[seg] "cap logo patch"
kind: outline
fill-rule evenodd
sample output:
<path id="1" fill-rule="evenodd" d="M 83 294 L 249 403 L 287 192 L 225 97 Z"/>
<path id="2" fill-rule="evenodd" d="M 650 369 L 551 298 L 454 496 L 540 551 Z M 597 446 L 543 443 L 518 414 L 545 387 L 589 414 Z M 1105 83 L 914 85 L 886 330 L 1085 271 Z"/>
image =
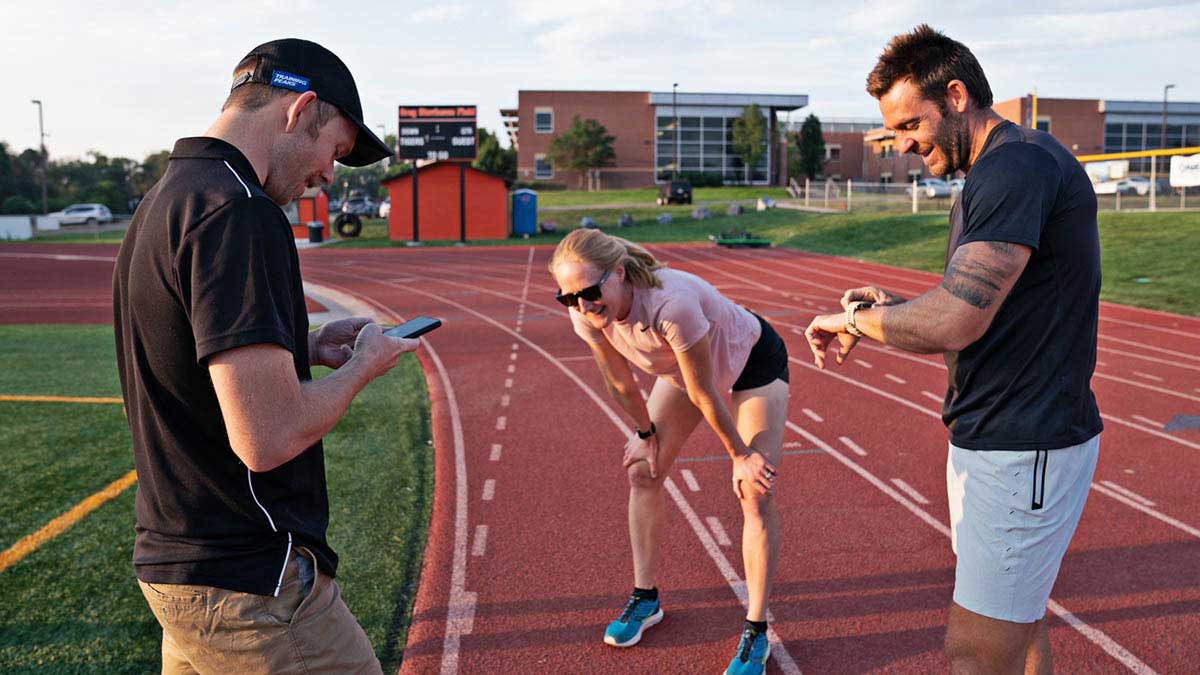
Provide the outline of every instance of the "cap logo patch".
<path id="1" fill-rule="evenodd" d="M 303 77 L 280 70 L 274 70 L 270 84 L 272 86 L 280 87 L 299 92 L 305 92 L 309 90 L 309 78 Z"/>

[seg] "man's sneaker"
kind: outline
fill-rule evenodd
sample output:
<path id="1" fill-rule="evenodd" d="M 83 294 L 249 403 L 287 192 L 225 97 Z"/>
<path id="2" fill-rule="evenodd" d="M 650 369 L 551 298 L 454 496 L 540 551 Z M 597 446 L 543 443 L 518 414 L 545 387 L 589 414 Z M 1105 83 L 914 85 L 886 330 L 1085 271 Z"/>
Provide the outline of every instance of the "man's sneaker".
<path id="1" fill-rule="evenodd" d="M 609 624 L 605 632 L 604 640 L 606 644 L 618 647 L 629 647 L 638 643 L 646 629 L 659 623 L 663 618 L 664 614 L 657 600 L 651 600 L 632 595 L 618 619 Z"/>
<path id="2" fill-rule="evenodd" d="M 765 633 L 760 633 L 746 627 L 743 631 L 735 654 L 726 671 L 726 675 L 741 675 L 760 674 L 765 672 L 765 665 L 770 653 L 770 646 Z"/>

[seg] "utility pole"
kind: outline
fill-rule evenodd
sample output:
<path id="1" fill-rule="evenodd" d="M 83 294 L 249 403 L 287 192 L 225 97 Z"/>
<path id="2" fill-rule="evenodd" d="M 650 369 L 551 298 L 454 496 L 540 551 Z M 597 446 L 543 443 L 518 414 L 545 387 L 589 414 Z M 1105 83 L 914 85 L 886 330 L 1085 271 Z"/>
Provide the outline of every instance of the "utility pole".
<path id="1" fill-rule="evenodd" d="M 1168 84 L 1164 86 L 1161 124 L 1160 129 L 1160 149 L 1166 149 L 1166 137 L 1167 111 L 1168 91 L 1176 85 Z M 1158 162 L 1158 158 L 1155 158 L 1151 161 Z M 1155 186 L 1151 186 L 1152 191 Z"/>
<path id="2" fill-rule="evenodd" d="M 43 211 L 43 215 L 48 215 L 47 182 L 47 154 L 44 140 L 46 136 L 43 126 L 43 108 L 41 100 L 35 100 L 30 101 L 38 106 L 39 126 L 40 150 L 42 163 L 41 172 L 42 203 Z"/>
<path id="3" fill-rule="evenodd" d="M 674 162 L 672 166 L 672 179 L 676 178 L 679 166 L 680 158 L 679 139 L 680 141 L 679 126 L 679 120 L 677 112 L 677 91 L 678 83 L 673 83 L 672 103 L 674 139 L 673 145 L 674 149 Z"/>
<path id="4" fill-rule="evenodd" d="M 376 126 L 381 132 L 379 139 L 386 142 L 386 128 L 382 123 Z M 390 167 L 391 156 L 384 158 L 384 164 L 385 170 Z M 393 147 L 393 155 L 395 154 L 395 150 Z"/>

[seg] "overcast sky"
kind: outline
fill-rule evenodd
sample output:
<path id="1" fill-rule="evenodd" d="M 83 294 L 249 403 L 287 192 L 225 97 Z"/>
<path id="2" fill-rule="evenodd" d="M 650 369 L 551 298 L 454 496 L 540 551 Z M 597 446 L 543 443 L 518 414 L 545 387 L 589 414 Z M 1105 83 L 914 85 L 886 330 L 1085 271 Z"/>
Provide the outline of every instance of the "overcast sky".
<path id="1" fill-rule="evenodd" d="M 137 159 L 171 146 L 176 138 L 204 132 L 227 94 L 233 66 L 256 44 L 282 37 L 301 37 L 319 42 L 338 54 L 354 72 L 368 123 L 395 132 L 398 105 L 477 104 L 480 125 L 502 132 L 499 109 L 516 105 L 519 89 L 579 89 L 667 91 L 678 81 L 680 91 L 808 94 L 810 111 L 821 117 L 879 117 L 875 102 L 864 91 L 865 77 L 889 37 L 925 21 L 968 45 L 982 63 L 997 101 L 1036 91 L 1044 97 L 1162 100 L 1163 86 L 1172 82 L 1171 100 L 1200 101 L 1200 2 L 1096 0 L 1080 1 L 1029 0 L 937 2 L 905 0 L 866 3 L 655 0 L 522 0 L 438 3 L 271 0 L 248 2 L 73 2 L 0 0 L 0 70 L 5 78 L 0 117 L 0 139 L 17 151 L 38 145 L 37 109 L 29 100 L 42 99 L 51 157 L 84 156 L 89 150 Z"/>

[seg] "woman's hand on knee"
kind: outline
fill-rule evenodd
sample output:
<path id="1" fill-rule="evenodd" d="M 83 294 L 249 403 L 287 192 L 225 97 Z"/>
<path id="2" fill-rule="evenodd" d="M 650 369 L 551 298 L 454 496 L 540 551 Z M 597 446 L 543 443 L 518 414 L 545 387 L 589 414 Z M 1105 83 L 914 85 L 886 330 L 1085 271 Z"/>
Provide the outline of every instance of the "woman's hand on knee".
<path id="1" fill-rule="evenodd" d="M 645 439 L 641 439 L 635 434 L 628 440 L 624 450 L 623 467 L 628 468 L 637 461 L 646 461 L 649 466 L 651 478 L 657 478 L 658 474 L 657 467 L 657 457 L 658 453 L 657 434 Z"/>
<path id="2" fill-rule="evenodd" d="M 750 453 L 733 458 L 732 479 L 734 493 L 740 499 L 744 499 L 743 484 L 748 485 L 756 493 L 762 495 L 770 495 L 773 491 L 773 485 L 776 473 L 776 467 L 766 460 L 762 453 L 750 447 Z"/>

